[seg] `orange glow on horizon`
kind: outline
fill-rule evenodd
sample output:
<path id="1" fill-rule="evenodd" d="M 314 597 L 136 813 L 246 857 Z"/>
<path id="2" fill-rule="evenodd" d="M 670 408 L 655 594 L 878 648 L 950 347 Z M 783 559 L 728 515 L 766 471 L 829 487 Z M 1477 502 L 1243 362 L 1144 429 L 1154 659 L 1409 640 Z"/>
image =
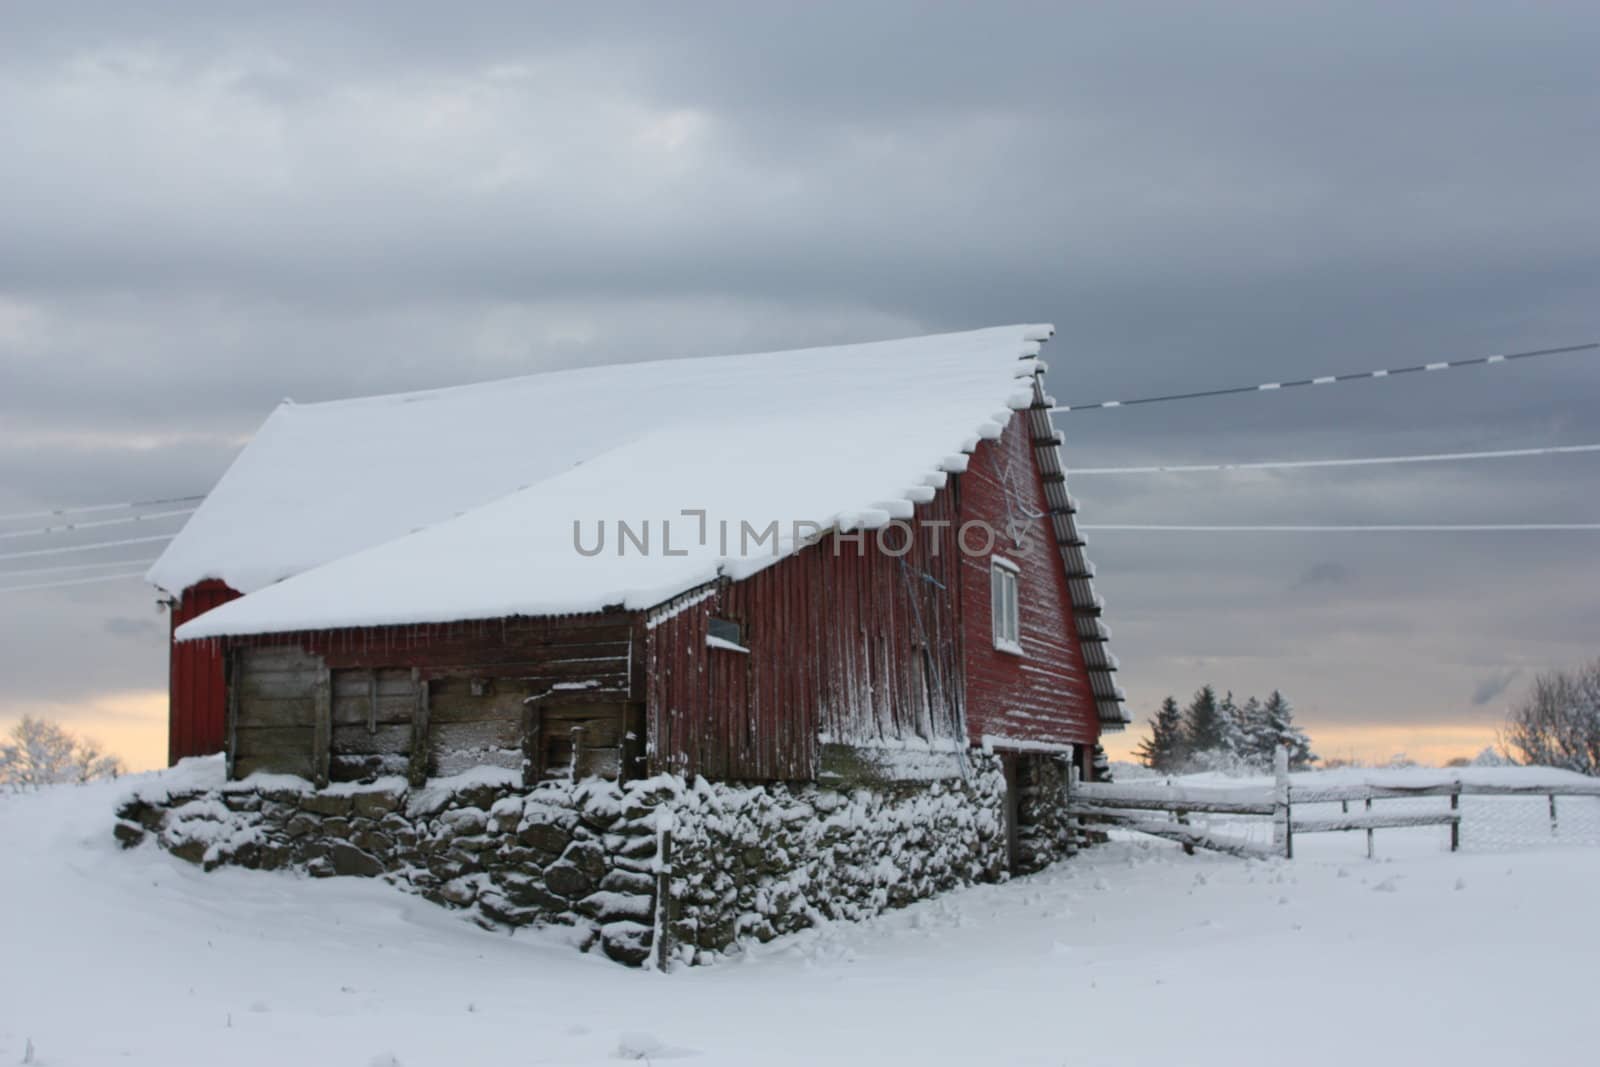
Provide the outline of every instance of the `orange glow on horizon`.
<path id="1" fill-rule="evenodd" d="M 56 722 L 79 737 L 93 738 L 106 752 L 119 756 L 130 773 L 157 769 L 167 766 L 167 693 L 163 690 L 145 690 L 104 694 L 81 702 L 25 702 L 5 705 L 0 723 L 0 733 L 7 733 L 24 715 Z"/>
<path id="2" fill-rule="evenodd" d="M 1483 749 L 1496 744 L 1496 725 L 1477 722 L 1418 724 L 1409 725 L 1387 722 L 1317 726 L 1313 723 L 1301 724 L 1311 738 L 1313 750 L 1324 760 L 1346 760 L 1369 764 L 1386 764 L 1399 753 L 1423 765 L 1439 766 L 1456 757 L 1473 757 Z M 1112 761 L 1136 762 L 1133 753 L 1149 732 L 1146 724 L 1136 723 L 1120 734 L 1107 735 L 1102 742 Z"/>

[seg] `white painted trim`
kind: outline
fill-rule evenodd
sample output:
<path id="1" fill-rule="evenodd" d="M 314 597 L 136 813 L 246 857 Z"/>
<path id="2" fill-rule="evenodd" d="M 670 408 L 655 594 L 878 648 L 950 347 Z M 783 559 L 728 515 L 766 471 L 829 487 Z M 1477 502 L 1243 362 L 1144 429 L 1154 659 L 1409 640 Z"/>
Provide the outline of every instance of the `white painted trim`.
<path id="1" fill-rule="evenodd" d="M 1077 747 L 1071 743 L 1060 743 L 1009 738 L 998 735 L 984 734 L 981 738 L 981 745 L 983 752 L 992 754 L 997 751 L 1049 753 L 1071 756 Z"/>
<path id="2" fill-rule="evenodd" d="M 992 564 L 998 566 L 1015 574 L 1020 575 L 1021 571 L 1019 564 L 1005 557 L 995 554 L 990 557 Z"/>

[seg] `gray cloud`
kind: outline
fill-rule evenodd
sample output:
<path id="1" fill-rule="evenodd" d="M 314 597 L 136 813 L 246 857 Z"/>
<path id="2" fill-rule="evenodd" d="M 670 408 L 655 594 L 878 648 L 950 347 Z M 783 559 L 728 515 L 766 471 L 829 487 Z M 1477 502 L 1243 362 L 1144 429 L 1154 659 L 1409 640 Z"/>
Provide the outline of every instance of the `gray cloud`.
<path id="1" fill-rule="evenodd" d="M 1517 668 L 1498 672 L 1480 679 L 1473 690 L 1471 701 L 1474 707 L 1484 707 L 1498 700 L 1523 673 Z"/>
<path id="2" fill-rule="evenodd" d="M 1301 588 L 1317 586 L 1343 586 L 1353 583 L 1356 579 L 1355 574 L 1345 565 L 1336 561 L 1323 561 L 1310 565 L 1304 569 L 1294 583 L 1294 588 Z"/>
<path id="3" fill-rule="evenodd" d="M 136 639 L 147 642 L 154 641 L 158 643 L 164 640 L 167 629 L 152 619 L 144 618 L 139 619 L 120 616 L 115 616 L 105 621 L 103 629 L 106 633 L 115 637 Z"/>
<path id="4" fill-rule="evenodd" d="M 1587 339 L 1600 266 L 1600 132 L 1595 113 L 1600 15 L 1584 4 L 1208 5 L 476 5 L 470 17 L 429 4 L 119 4 L 106 0 L 8 10 L 0 72 L 0 511 L 203 491 L 273 404 L 477 380 L 559 366 L 833 342 L 1011 321 L 1053 319 L 1051 388 L 1061 400 L 1096 400 L 1417 362 Z M 1600 621 L 1580 590 L 1597 575 L 1585 535 L 1104 536 L 1094 542 L 1127 685 L 1138 700 L 1210 681 L 1239 690 L 1291 689 L 1314 722 L 1395 714 L 1441 720 L 1489 661 L 1543 668 L 1593 650 Z M 1478 371 L 1062 417 L 1071 462 L 1082 465 L 1358 455 L 1600 441 L 1600 359 L 1574 356 Z M 1258 522 L 1594 520 L 1592 458 L 1444 467 L 1075 480 L 1089 521 Z M 93 585 L 21 594 L 0 628 L 1 697 L 46 700 L 165 684 L 158 648 L 84 620 L 139 617 L 151 595 L 135 588 Z"/>

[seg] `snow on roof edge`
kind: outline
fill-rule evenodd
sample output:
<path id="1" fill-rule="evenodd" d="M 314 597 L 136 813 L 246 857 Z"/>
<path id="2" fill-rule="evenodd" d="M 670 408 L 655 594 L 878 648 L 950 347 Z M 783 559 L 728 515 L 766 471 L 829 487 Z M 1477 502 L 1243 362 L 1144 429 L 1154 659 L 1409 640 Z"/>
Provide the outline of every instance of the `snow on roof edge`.
<path id="1" fill-rule="evenodd" d="M 361 609 L 351 602 L 343 609 L 317 612 L 317 617 L 281 618 L 274 623 L 230 621 L 233 614 L 249 614 L 244 602 L 256 599 L 252 594 L 179 627 L 175 639 L 195 640 L 219 636 L 483 620 L 519 616 L 553 616 L 587 614 L 600 609 L 599 601 L 631 611 L 647 611 L 716 578 L 740 581 L 794 553 L 800 546 L 788 543 L 781 552 L 769 557 L 717 559 L 713 570 L 702 569 L 662 585 L 588 596 L 568 603 L 530 603 L 514 597 L 503 600 L 492 597 L 465 610 L 416 612 L 404 617 Z M 1027 379 L 1027 386 L 1005 395 L 1005 407 L 984 418 L 960 442 L 959 451 L 930 462 L 915 484 L 904 486 L 899 497 L 867 507 L 841 510 L 828 517 L 823 529 L 873 528 L 913 511 L 916 503 L 949 479 L 946 472 L 964 470 L 968 456 L 982 440 L 995 438 L 1015 415 L 1034 406 L 1045 364 L 1038 358 L 1042 341 L 1054 333 L 1052 325 L 991 328 L 967 333 L 991 335 L 991 358 L 995 334 L 1011 334 L 1017 366 L 1009 372 L 1012 380 Z M 871 347 L 853 345 L 755 354 L 759 357 L 829 352 Z M 389 398 L 456 392 L 476 386 L 459 386 L 422 393 L 387 394 Z M 956 339 L 965 334 L 936 335 L 883 344 Z M 650 361 L 656 364 L 747 359 L 733 355 L 684 361 Z M 442 521 L 444 525 L 499 503 L 498 499 Z M 289 578 L 308 577 L 341 560 L 337 559 L 307 569 Z M 242 454 L 223 479 L 236 475 L 248 457 Z M 561 371 L 521 377 L 518 381 L 575 373 Z M 343 404 L 383 398 L 357 398 L 327 404 Z M 375 549 L 376 544 L 352 553 L 359 557 Z M 281 426 L 283 404 L 273 414 Z M 270 416 L 263 433 L 273 429 L 274 418 Z M 158 579 L 159 560 L 149 577 Z M 408 534 L 382 544 L 405 540 Z M 314 405 L 295 405 L 301 411 Z M 264 593 L 275 585 L 258 587 Z"/>

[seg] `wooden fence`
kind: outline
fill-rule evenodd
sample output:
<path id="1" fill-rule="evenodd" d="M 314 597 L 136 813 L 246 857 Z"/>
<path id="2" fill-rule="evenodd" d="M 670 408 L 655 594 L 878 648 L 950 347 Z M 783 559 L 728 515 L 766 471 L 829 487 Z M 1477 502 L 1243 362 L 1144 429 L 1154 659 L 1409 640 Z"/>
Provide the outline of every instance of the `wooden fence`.
<path id="1" fill-rule="evenodd" d="M 1546 796 L 1552 835 L 1558 826 L 1558 796 L 1600 797 L 1600 781 L 1528 785 L 1470 783 L 1459 779 L 1417 786 L 1364 784 L 1317 787 L 1294 786 L 1288 774 L 1286 752 L 1279 750 L 1271 787 L 1213 788 L 1142 782 L 1113 784 L 1070 782 L 1068 812 L 1081 828 L 1095 826 L 1133 831 L 1179 842 L 1187 853 L 1202 848 L 1250 858 L 1293 857 L 1295 838 L 1304 833 L 1365 832 L 1368 857 L 1374 854 L 1374 831 L 1381 829 L 1447 826 L 1451 851 L 1459 850 L 1462 840 L 1460 800 L 1462 796 Z M 1189 817 L 1198 814 L 1271 818 L 1273 842 L 1269 845 L 1193 826 Z M 1423 798 L 1447 798 L 1448 809 L 1430 812 L 1386 812 L 1374 808 L 1374 801 Z M 1339 816 L 1296 817 L 1296 807 L 1340 803 Z"/>

